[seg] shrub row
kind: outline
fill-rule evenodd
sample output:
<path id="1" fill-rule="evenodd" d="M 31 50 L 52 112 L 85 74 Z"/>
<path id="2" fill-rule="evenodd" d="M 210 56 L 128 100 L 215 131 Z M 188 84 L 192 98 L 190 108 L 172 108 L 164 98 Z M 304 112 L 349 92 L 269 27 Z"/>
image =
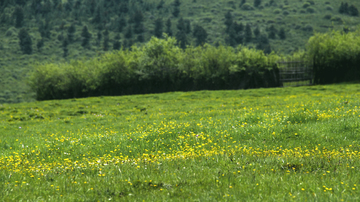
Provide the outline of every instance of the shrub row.
<path id="1" fill-rule="evenodd" d="M 314 61 L 314 84 L 324 84 L 353 81 L 360 81 L 360 28 L 354 32 L 349 32 L 347 33 L 339 31 L 334 31 L 327 33 L 318 33 L 309 39 L 307 47 L 307 56 Z"/>
<path id="2" fill-rule="evenodd" d="M 221 45 L 217 47 L 209 45 L 194 47 L 190 46 L 183 50 L 179 48 L 175 39 L 171 37 L 165 37 L 165 39 L 152 38 L 146 45 L 140 47 L 134 46 L 129 50 L 123 50 L 107 53 L 99 57 L 88 60 L 80 60 L 56 64 L 52 63 L 36 65 L 29 78 L 29 84 L 36 93 L 36 100 L 58 99 L 104 95 L 121 95 L 164 92 L 173 91 L 209 90 L 232 89 L 239 89 L 280 86 L 279 73 L 276 63 L 279 57 L 274 53 L 266 55 L 261 51 L 240 46 L 236 48 Z"/>

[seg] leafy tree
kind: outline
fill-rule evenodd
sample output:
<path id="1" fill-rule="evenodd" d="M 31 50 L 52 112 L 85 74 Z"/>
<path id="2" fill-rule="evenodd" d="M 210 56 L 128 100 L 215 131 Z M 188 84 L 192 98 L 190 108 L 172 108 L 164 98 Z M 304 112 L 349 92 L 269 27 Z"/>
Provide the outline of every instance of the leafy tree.
<path id="1" fill-rule="evenodd" d="M 154 31 L 153 31 L 155 36 L 158 38 L 161 38 L 162 37 L 163 29 L 163 23 L 162 18 L 157 18 L 154 23 L 155 27 L 154 25 Z"/>
<path id="2" fill-rule="evenodd" d="M 88 47 L 89 46 L 90 38 L 91 40 L 91 35 L 89 31 L 88 30 L 87 26 L 85 24 L 85 27 L 84 25 L 81 33 L 82 39 L 82 44 L 80 44 L 84 47 Z"/>
<path id="3" fill-rule="evenodd" d="M 24 20 L 24 12 L 22 8 L 23 7 L 17 6 L 14 11 L 13 15 L 15 18 L 15 27 L 18 28 L 22 27 Z"/>
<path id="4" fill-rule="evenodd" d="M 194 28 L 193 33 L 193 35 L 196 39 L 196 44 L 197 46 L 200 45 L 204 44 L 206 41 L 206 39 L 208 35 L 206 31 L 202 26 L 198 25 L 197 24 Z"/>
<path id="5" fill-rule="evenodd" d="M 171 29 L 172 25 L 170 17 L 166 22 L 165 27 L 166 25 L 166 32 L 168 36 L 172 36 L 173 35 L 172 28 Z"/>
<path id="6" fill-rule="evenodd" d="M 28 32 L 25 28 L 22 28 L 19 32 L 18 36 L 19 40 L 19 44 L 22 52 L 25 54 L 32 54 L 32 40 Z"/>
<path id="7" fill-rule="evenodd" d="M 278 35 L 280 39 L 284 40 L 285 38 L 286 40 L 286 35 L 284 27 L 283 29 L 282 27 L 279 31 Z"/>
<path id="8" fill-rule="evenodd" d="M 68 42 L 71 43 L 72 43 L 74 39 L 74 35 L 76 31 L 76 28 L 74 23 L 72 23 L 69 28 L 68 27 L 67 34 Z"/>
<path id="9" fill-rule="evenodd" d="M 261 2 L 261 0 L 254 0 L 254 7 L 256 7 L 260 6 Z"/>
<path id="10" fill-rule="evenodd" d="M 252 34 L 253 36 L 250 24 L 246 24 L 245 29 L 245 40 L 246 42 L 250 42 L 252 39 Z"/>

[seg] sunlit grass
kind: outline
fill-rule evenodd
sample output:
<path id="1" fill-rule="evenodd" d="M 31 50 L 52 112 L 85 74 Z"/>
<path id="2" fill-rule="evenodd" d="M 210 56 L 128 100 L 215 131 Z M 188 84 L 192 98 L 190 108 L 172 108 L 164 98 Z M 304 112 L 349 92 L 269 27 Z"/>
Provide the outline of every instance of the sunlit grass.
<path id="1" fill-rule="evenodd" d="M 229 200 L 262 200 L 285 201 L 293 200 L 356 201 L 359 195 L 358 186 L 360 182 L 359 165 L 359 112 L 360 84 L 345 85 L 314 86 L 290 88 L 225 91 L 180 92 L 159 94 L 113 97 L 106 97 L 0 105 L 0 191 L 0 198 L 6 201 L 33 200 L 77 201 L 132 200 L 148 200 L 155 201 L 170 200 L 181 201 L 204 200 L 208 201 Z"/>

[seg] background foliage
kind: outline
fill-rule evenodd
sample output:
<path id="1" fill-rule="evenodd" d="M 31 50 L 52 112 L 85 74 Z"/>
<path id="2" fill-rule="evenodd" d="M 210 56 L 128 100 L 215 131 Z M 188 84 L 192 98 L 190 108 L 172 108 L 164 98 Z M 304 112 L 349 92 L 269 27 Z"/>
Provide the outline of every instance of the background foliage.
<path id="1" fill-rule="evenodd" d="M 233 46 L 242 45 L 259 49 L 269 53 L 274 50 L 280 53 L 288 54 L 304 48 L 307 41 L 314 31 L 324 33 L 330 29 L 350 31 L 354 31 L 359 21 L 357 10 L 360 6 L 360 1 L 350 0 L 340 2 L 336 0 L 302 1 L 279 1 L 267 0 L 257 1 L 249 0 L 238 2 L 230 0 L 219 1 L 215 0 L 151 0 L 147 1 L 139 0 L 67 0 L 28 0 L 20 1 L 0 0 L 0 102 L 17 102 L 33 100 L 34 94 L 30 92 L 28 87 L 23 80 L 28 73 L 34 63 L 62 62 L 74 59 L 89 58 L 103 54 L 108 51 L 131 47 L 134 43 L 145 43 L 153 36 L 161 36 L 162 31 L 171 36 L 175 36 L 183 48 L 188 44 L 200 45 L 206 42 L 213 45 L 225 44 Z"/>

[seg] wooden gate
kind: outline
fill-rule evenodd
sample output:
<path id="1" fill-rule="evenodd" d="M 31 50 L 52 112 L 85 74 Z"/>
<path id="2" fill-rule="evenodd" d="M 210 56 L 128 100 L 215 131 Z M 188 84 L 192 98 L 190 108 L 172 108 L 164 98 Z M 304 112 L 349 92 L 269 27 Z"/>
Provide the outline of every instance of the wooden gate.
<path id="1" fill-rule="evenodd" d="M 284 87 L 289 86 L 295 86 L 312 85 L 313 83 L 313 66 L 312 62 L 308 61 L 280 61 L 278 63 L 280 78 L 280 82 L 282 83 Z"/>

